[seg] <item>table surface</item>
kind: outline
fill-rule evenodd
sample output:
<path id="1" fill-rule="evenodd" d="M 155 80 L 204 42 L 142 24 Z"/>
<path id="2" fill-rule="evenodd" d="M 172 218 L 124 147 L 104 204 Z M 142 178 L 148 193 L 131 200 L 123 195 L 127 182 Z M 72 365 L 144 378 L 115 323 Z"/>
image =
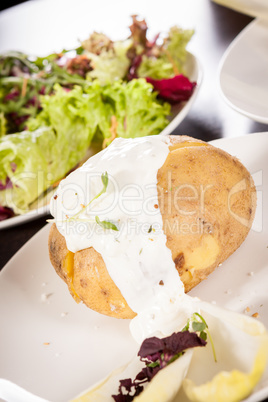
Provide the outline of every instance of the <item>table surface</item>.
<path id="1" fill-rule="evenodd" d="M 268 131 L 268 126 L 255 122 L 231 109 L 220 96 L 217 81 L 217 74 L 219 63 L 225 51 L 238 33 L 252 21 L 251 17 L 236 12 L 216 4 L 208 0 L 197 0 L 185 1 L 179 0 L 177 8 L 181 6 L 184 13 L 186 23 L 193 20 L 196 32 L 191 42 L 190 51 L 195 54 L 200 61 L 203 68 L 204 74 L 202 85 L 192 109 L 180 125 L 175 129 L 173 134 L 186 134 L 207 141 L 223 137 L 233 137 L 263 131 Z M 39 219 L 0 231 L 0 269 L 4 266 L 17 250 L 45 225 L 48 216 L 44 216 Z M 3 39 L 10 41 L 11 45 L 16 46 L 16 39 L 1 35 L 5 19 L 10 16 L 11 11 L 17 15 L 24 12 L 29 3 L 36 3 L 32 8 L 33 13 L 37 13 L 36 1 L 22 4 L 0 12 L 0 51 L 4 48 Z M 46 40 L 47 33 L 37 32 L 37 39 L 41 43 L 40 48 L 42 48 L 42 43 L 51 46 Z M 166 21 L 162 25 L 176 22 L 176 16 L 169 16 L 173 13 L 165 13 L 168 15 L 163 17 Z M 39 1 L 43 8 L 47 7 L 47 15 L 52 2 L 47 0 L 45 5 L 45 1 Z M 149 27 L 153 21 L 150 17 L 147 21 Z M 144 9 L 138 4 L 137 13 Z M 127 26 L 129 21 L 119 22 Z M 55 39 L 55 46 L 61 43 Z M 27 30 L 27 20 L 23 27 Z M 34 41 L 29 44 L 34 49 Z M 87 27 L 89 34 L 93 29 Z M 59 18 L 59 30 L 62 22 Z M 46 21 L 48 27 L 51 21 Z M 94 20 L 94 10 L 92 19 Z"/>

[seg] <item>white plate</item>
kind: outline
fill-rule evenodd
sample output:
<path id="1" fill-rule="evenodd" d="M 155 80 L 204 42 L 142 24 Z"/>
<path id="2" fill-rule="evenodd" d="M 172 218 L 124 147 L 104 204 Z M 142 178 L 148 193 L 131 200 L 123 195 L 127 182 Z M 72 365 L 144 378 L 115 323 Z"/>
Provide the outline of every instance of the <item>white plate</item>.
<path id="1" fill-rule="evenodd" d="M 50 225 L 47 225 L 26 244 L 10 261 L 0 273 L 0 314 L 1 318 L 0 341 L 0 378 L 6 378 L 34 393 L 53 402 L 66 401 L 103 377 L 113 369 L 130 360 L 136 350 L 136 344 L 132 339 L 128 328 L 129 320 L 118 320 L 103 316 L 88 309 L 83 305 L 77 305 L 70 296 L 63 281 L 57 276 L 49 261 L 47 247 L 47 239 Z M 267 212 L 264 208 L 268 201 L 268 133 L 260 133 L 232 139 L 223 139 L 212 142 L 217 146 L 239 157 L 253 175 L 258 192 L 258 204 L 257 213 L 253 229 L 241 247 L 205 281 L 198 285 L 190 294 L 241 313 L 249 306 L 250 310 L 247 314 L 259 313 L 259 318 L 268 328 L 268 296 L 267 289 L 268 267 L 268 219 Z M 268 371 L 248 401 L 257 402 L 268 395 Z"/>
<path id="2" fill-rule="evenodd" d="M 217 3 L 223 6 L 228 7 L 237 11 L 240 13 L 247 14 L 253 17 L 265 18 L 266 20 L 268 17 L 268 13 L 267 0 L 253 0 L 255 1 L 249 0 L 213 0 Z"/>
<path id="3" fill-rule="evenodd" d="M 13 226 L 16 226 L 41 217 L 50 213 L 50 199 L 56 190 L 56 188 L 46 192 L 42 197 L 40 196 L 37 200 L 33 202 L 29 208 L 29 211 L 24 214 L 14 216 L 14 217 L 1 221 L 0 222 L 0 230 L 2 229 L 9 228 Z M 90 157 L 92 154 L 91 152 Z"/>
<path id="4" fill-rule="evenodd" d="M 203 77 L 203 73 L 201 65 L 198 59 L 194 55 L 187 51 L 187 58 L 185 68 L 187 72 L 187 75 L 190 81 L 196 81 L 196 87 L 195 87 L 192 95 L 189 100 L 180 104 L 176 106 L 172 106 L 172 119 L 168 126 L 160 133 L 163 135 L 167 135 L 171 134 L 174 129 L 181 123 L 188 113 L 194 102 L 199 91 Z"/>
<path id="5" fill-rule="evenodd" d="M 248 25 L 234 40 L 224 54 L 220 63 L 219 72 L 219 80 L 220 90 L 226 102 L 234 109 L 239 112 L 256 121 L 268 124 L 268 53 L 267 49 L 268 35 L 268 21 L 263 21 L 257 19 Z"/>
<path id="6" fill-rule="evenodd" d="M 0 230 L 3 229 L 8 228 L 22 224 L 32 220 L 37 219 L 44 215 L 49 214 L 49 205 L 47 205 L 34 210 L 30 211 L 27 213 L 22 215 L 18 215 L 8 219 L 1 221 L 0 222 Z"/>

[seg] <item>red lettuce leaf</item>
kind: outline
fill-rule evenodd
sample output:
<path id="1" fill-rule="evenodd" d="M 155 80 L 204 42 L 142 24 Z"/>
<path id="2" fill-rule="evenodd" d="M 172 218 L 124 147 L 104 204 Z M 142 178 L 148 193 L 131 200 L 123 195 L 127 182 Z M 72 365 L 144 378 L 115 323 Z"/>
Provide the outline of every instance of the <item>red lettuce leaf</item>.
<path id="1" fill-rule="evenodd" d="M 10 218 L 14 216 L 14 214 L 13 210 L 7 207 L 0 206 L 0 221 L 2 221 Z"/>
<path id="2" fill-rule="evenodd" d="M 7 176 L 6 181 L 4 184 L 1 180 L 0 183 L 0 191 L 8 189 L 13 188 L 13 184 L 9 177 L 8 178 Z"/>
<path id="3" fill-rule="evenodd" d="M 150 381 L 159 371 L 167 365 L 181 356 L 184 352 L 187 349 L 199 346 L 205 346 L 207 342 L 202 339 L 195 332 L 184 331 L 175 333 L 165 338 L 150 337 L 144 340 L 138 353 L 140 357 L 141 361 L 145 362 L 146 366 L 139 372 L 134 380 L 130 378 L 122 380 L 120 382 L 117 395 L 111 395 L 115 402 L 130 402 L 143 391 L 143 384 Z"/>
<path id="4" fill-rule="evenodd" d="M 187 349 L 199 346 L 205 346 L 206 342 L 198 336 L 195 332 L 184 331 L 175 333 L 165 338 L 161 338 L 153 337 L 145 339 L 142 344 L 138 353 L 138 356 L 140 356 L 141 360 L 146 359 L 154 363 L 162 354 L 167 361 L 174 356 L 182 352 Z"/>
<path id="5" fill-rule="evenodd" d="M 187 77 L 182 74 L 180 74 L 170 78 L 158 80 L 148 77 L 146 77 L 147 82 L 151 83 L 153 86 L 155 91 L 157 91 L 159 97 L 168 102 L 173 104 L 188 100 L 191 96 L 196 85 L 196 82 L 191 82 Z"/>

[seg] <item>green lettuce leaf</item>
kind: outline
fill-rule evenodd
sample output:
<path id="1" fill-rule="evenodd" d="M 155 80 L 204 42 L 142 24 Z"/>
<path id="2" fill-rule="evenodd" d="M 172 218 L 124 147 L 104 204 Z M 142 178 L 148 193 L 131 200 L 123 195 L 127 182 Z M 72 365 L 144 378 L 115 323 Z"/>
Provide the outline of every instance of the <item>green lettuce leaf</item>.
<path id="1" fill-rule="evenodd" d="M 46 191 L 51 185 L 61 179 L 84 158 L 94 137 L 98 137 L 101 143 L 105 138 L 109 140 L 104 145 L 109 144 L 115 136 L 121 136 L 126 138 L 157 134 L 168 124 L 167 116 L 170 110 L 170 106 L 157 100 L 152 86 L 143 79 L 139 79 L 126 83 L 119 81 L 101 87 L 99 80 L 95 80 L 83 88 L 77 86 L 70 90 L 66 90 L 56 83 L 53 96 L 45 95 L 41 97 L 42 110 L 37 117 L 28 120 L 29 131 L 13 134 L 0 138 L 0 184 L 5 187 L 6 183 L 10 181 L 11 185 L 0 191 L 0 205 L 10 207 L 18 214 L 27 212 L 30 204 Z M 117 123 L 112 131 L 113 122 Z"/>
<path id="2" fill-rule="evenodd" d="M 32 132 L 27 131 L 2 137 L 0 143 L 0 180 L 3 185 L 10 180 L 12 185 L 0 191 L 0 205 L 12 208 L 16 214 L 20 214 L 28 212 L 30 204 L 46 191 L 48 188 L 61 179 L 83 159 L 87 151 L 89 144 L 88 130 L 82 129 L 80 121 L 75 127 L 79 129 L 76 136 L 74 133 L 75 129 L 74 127 L 69 128 L 63 136 L 61 132 L 57 133 L 53 127 L 41 127 Z"/>
<path id="3" fill-rule="evenodd" d="M 161 46 L 157 47 L 158 57 L 147 56 L 146 54 L 142 56 L 142 61 L 137 71 L 138 73 L 138 77 L 150 77 L 154 79 L 158 79 L 169 78 L 175 75 L 181 74 L 185 74 L 184 67 L 187 55 L 186 46 L 195 32 L 192 30 L 184 30 L 174 25 L 170 30 L 168 35 Z"/>
<path id="4" fill-rule="evenodd" d="M 61 149 L 57 145 L 57 136 L 54 130 L 49 127 L 41 128 L 32 133 L 27 131 L 2 137 L 0 143 L 0 180 L 3 185 L 10 179 L 12 187 L 9 186 L 5 189 L 0 191 L 0 205 L 12 208 L 14 212 L 19 214 L 27 212 L 29 204 L 47 189 L 52 183 L 60 178 L 64 174 L 66 167 L 61 159 Z"/>
<path id="5" fill-rule="evenodd" d="M 99 55 L 87 52 L 86 54 L 90 59 L 94 69 L 87 74 L 87 79 L 98 79 L 101 84 L 103 85 L 111 83 L 117 80 L 120 80 L 125 78 L 130 65 L 130 61 L 127 56 L 127 52 L 133 42 L 130 40 L 125 41 L 119 41 L 114 43 L 113 48 L 108 50 L 104 49 Z"/>
<path id="6" fill-rule="evenodd" d="M 101 97 L 101 88 L 96 81 L 92 87 L 91 93 L 84 96 L 82 89 L 77 86 L 71 91 L 67 91 L 58 85 L 54 87 L 56 93 L 52 96 L 42 96 L 42 103 L 43 110 L 36 118 L 29 120 L 28 126 L 31 131 L 26 131 L 16 134 L 11 134 L 0 139 L 0 179 L 2 183 L 6 183 L 7 177 L 12 183 L 12 187 L 0 191 L 0 205 L 10 207 L 17 213 L 26 213 L 30 204 L 50 186 L 62 178 L 84 158 L 100 120 L 104 119 L 105 109 Z"/>
<path id="7" fill-rule="evenodd" d="M 29 121 L 28 126 L 30 130 L 34 130 L 41 126 L 49 126 L 53 127 L 59 137 L 68 137 L 67 148 L 71 140 L 76 146 L 78 151 L 83 150 L 90 144 L 96 132 L 104 139 L 112 136 L 111 130 L 112 122 L 112 118 L 115 117 L 116 123 L 116 136 L 128 138 L 159 134 L 168 123 L 167 115 L 170 113 L 170 105 L 162 102 L 157 99 L 157 93 L 153 91 L 153 86 L 144 79 L 136 79 L 129 82 L 116 81 L 111 84 L 101 85 L 99 80 L 95 80 L 83 89 L 77 85 L 72 91 L 67 91 L 57 84 L 54 87 L 56 93 L 52 96 L 42 96 L 41 101 L 43 109 L 37 117 Z M 79 134 L 79 141 L 75 140 Z M 64 148 L 62 154 L 65 155 Z"/>
<path id="8" fill-rule="evenodd" d="M 141 77 L 150 77 L 154 79 L 158 79 L 159 80 L 165 78 L 169 78 L 173 76 L 174 74 L 174 70 L 172 65 L 167 59 L 166 61 L 166 57 L 156 58 L 149 57 L 145 55 L 142 57 L 142 61 L 141 64 L 138 69 L 138 76 Z"/>
<path id="9" fill-rule="evenodd" d="M 179 72 L 183 73 L 183 66 L 186 60 L 186 53 L 187 55 L 186 47 L 188 43 L 194 34 L 194 30 L 184 30 L 175 26 L 170 29 L 169 33 L 169 37 L 165 45 L 165 52 L 167 53 L 167 57 L 171 57 L 177 66 Z"/>
<path id="10" fill-rule="evenodd" d="M 7 122 L 5 116 L 3 112 L 0 112 L 0 137 L 4 136 L 7 132 Z"/>
<path id="11" fill-rule="evenodd" d="M 168 123 L 167 115 L 170 113 L 170 105 L 166 103 L 162 104 L 157 98 L 157 93 L 153 91 L 153 87 L 143 79 L 135 79 L 127 83 L 116 82 L 111 86 L 107 86 L 103 92 L 105 101 L 113 104 L 114 113 L 117 123 L 117 136 L 128 138 L 132 138 L 158 134 L 165 128 Z M 110 137 L 111 133 L 104 132 L 105 137 Z"/>

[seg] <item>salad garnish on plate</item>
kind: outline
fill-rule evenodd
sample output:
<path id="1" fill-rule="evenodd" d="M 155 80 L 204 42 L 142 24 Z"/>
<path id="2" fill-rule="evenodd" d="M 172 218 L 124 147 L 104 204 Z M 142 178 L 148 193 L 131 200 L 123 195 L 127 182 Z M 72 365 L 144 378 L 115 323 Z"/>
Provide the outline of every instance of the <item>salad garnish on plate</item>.
<path id="1" fill-rule="evenodd" d="M 130 36 L 124 40 L 113 41 L 103 33 L 94 32 L 75 49 L 64 50 L 60 53 L 53 53 L 45 57 L 37 57 L 13 51 L 0 55 L 0 207 L 0 220 L 28 212 L 37 199 L 42 197 L 85 158 L 89 149 L 93 147 L 95 152 L 108 145 L 116 137 L 130 138 L 140 136 L 159 134 L 168 124 L 171 117 L 171 104 L 187 101 L 193 93 L 196 83 L 189 80 L 185 68 L 187 54 L 186 47 L 193 34 L 193 30 L 184 30 L 173 26 L 165 36 L 158 34 L 152 41 L 147 38 L 147 23 L 133 15 L 130 29 Z"/>

